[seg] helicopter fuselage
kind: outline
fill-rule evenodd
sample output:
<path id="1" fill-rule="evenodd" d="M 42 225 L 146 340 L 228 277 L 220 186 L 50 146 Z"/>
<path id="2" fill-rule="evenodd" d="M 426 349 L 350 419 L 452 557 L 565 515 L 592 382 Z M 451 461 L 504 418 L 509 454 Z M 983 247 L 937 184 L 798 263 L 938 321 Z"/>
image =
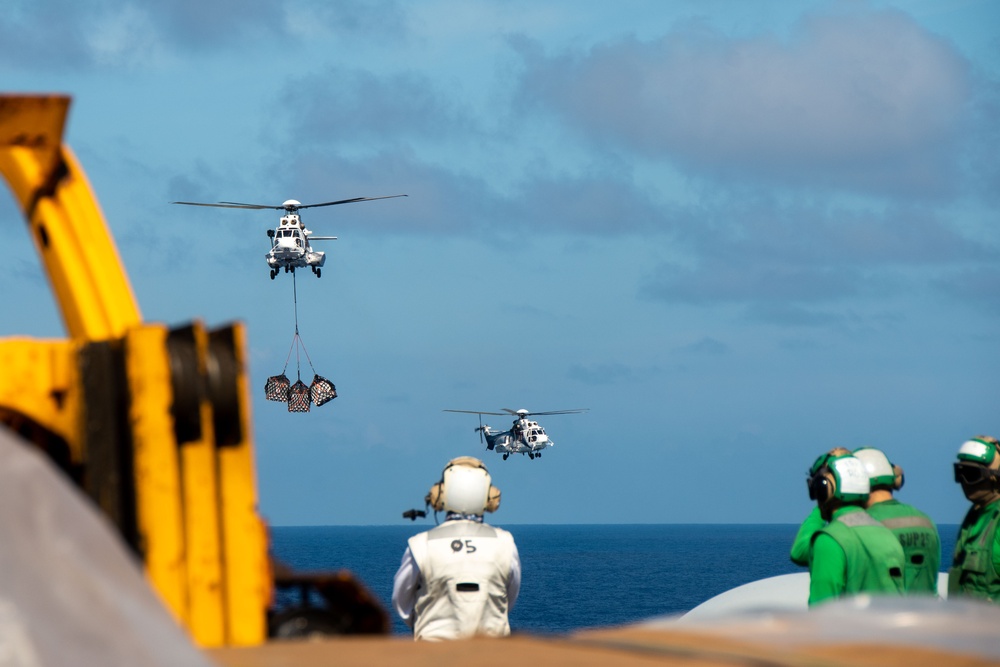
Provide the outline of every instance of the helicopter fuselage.
<path id="1" fill-rule="evenodd" d="M 318 269 L 324 265 L 326 257 L 325 252 L 313 250 L 309 242 L 310 231 L 305 228 L 298 215 L 290 214 L 282 217 L 279 226 L 270 232 L 272 247 L 265 256 L 268 265 L 272 270 L 272 279 L 282 267 L 286 272 L 298 268 L 309 268 L 318 273 Z"/>
<path id="2" fill-rule="evenodd" d="M 482 426 L 483 434 L 487 442 L 487 449 L 493 450 L 507 458 L 512 453 L 528 454 L 531 459 L 541 455 L 542 450 L 555 444 L 536 421 L 522 419 L 514 422 L 511 429 L 504 431 L 494 431 L 490 426 Z"/>
<path id="3" fill-rule="evenodd" d="M 444 409 L 445 412 L 469 413 L 479 415 L 479 427 L 475 429 L 487 443 L 487 449 L 502 454 L 504 461 L 513 453 L 527 454 L 531 460 L 541 456 L 543 450 L 555 445 L 538 422 L 529 418 L 534 415 L 551 415 L 572 414 L 586 412 L 588 408 L 538 412 L 531 412 L 526 409 L 513 410 L 508 408 L 501 408 L 504 412 L 515 417 L 512 427 L 508 430 L 498 431 L 482 423 L 482 415 L 504 415 L 498 412 L 451 409 Z"/>

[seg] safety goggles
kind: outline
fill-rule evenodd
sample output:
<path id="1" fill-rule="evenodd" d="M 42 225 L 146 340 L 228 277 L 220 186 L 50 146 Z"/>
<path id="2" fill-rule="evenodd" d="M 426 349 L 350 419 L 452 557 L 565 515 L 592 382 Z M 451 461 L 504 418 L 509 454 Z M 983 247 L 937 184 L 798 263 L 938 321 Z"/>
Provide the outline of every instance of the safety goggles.
<path id="1" fill-rule="evenodd" d="M 827 478 L 821 474 L 816 474 L 806 479 L 806 481 L 810 500 L 816 500 L 820 498 L 825 498 L 827 494 L 825 488 L 828 483 Z"/>
<path id="2" fill-rule="evenodd" d="M 959 462 L 954 463 L 955 482 L 973 485 L 987 481 L 996 479 L 996 472 L 981 465 Z"/>

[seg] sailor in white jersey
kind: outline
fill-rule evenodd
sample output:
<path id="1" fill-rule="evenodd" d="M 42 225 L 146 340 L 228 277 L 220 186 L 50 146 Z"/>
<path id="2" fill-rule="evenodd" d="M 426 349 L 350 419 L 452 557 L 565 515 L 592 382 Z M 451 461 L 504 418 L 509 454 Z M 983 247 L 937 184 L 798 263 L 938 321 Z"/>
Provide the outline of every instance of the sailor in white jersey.
<path id="1" fill-rule="evenodd" d="M 482 522 L 484 513 L 496 511 L 500 501 L 500 491 L 491 484 L 491 477 L 481 460 L 471 457 L 461 457 L 451 460 L 443 471 L 441 480 L 431 488 L 426 500 L 435 511 L 447 511 L 445 521 L 439 526 L 411 537 L 394 580 L 392 604 L 398 614 L 413 630 L 415 640 L 451 640 L 478 635 L 505 636 L 510 634 L 508 613 L 517 598 L 520 586 L 521 566 L 515 543 L 510 533 Z"/>

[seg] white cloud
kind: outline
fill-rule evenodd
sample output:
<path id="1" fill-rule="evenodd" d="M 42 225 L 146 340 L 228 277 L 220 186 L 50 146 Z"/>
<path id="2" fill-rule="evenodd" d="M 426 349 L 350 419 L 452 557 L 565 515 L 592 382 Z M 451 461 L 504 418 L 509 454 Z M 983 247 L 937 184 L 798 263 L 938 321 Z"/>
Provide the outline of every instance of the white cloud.
<path id="1" fill-rule="evenodd" d="M 881 193 L 947 191 L 955 176 L 955 141 L 970 95 L 967 63 L 950 47 L 900 13 L 885 11 L 812 16 L 800 22 L 790 39 L 767 36 L 733 39 L 700 24 L 688 24 L 650 43 L 629 39 L 605 43 L 587 52 L 547 57 L 524 45 L 518 46 L 527 64 L 521 95 L 551 108 L 599 142 L 615 142 L 639 153 L 680 163 L 701 172 L 825 187 L 829 186 Z"/>
<path id="2" fill-rule="evenodd" d="M 88 32 L 84 40 L 96 66 L 123 65 L 127 67 L 135 67 L 149 64 L 163 57 L 163 49 L 154 23 L 148 14 L 132 6 L 125 6 L 116 12 L 107 14 L 93 21 L 93 26 Z"/>

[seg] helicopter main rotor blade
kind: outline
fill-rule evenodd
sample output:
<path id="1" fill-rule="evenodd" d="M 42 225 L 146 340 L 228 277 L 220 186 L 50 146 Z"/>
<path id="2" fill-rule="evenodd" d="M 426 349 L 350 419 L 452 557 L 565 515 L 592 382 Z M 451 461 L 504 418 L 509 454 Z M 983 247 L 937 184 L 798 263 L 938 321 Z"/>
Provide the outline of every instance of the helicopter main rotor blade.
<path id="1" fill-rule="evenodd" d="M 268 209 L 271 210 L 284 210 L 286 207 L 282 205 L 275 206 L 232 202 L 221 202 L 215 206 L 247 209 L 260 210 Z"/>
<path id="2" fill-rule="evenodd" d="M 441 411 L 449 412 L 462 413 L 484 415 L 482 414 L 490 415 L 505 416 L 504 413 L 493 412 L 479 411 L 461 410 L 445 409 Z"/>
<path id="3" fill-rule="evenodd" d="M 277 207 L 248 204 L 239 204 L 230 202 L 214 203 L 201 203 L 193 202 L 175 201 L 170 204 L 178 204 L 199 206 L 212 207 L 237 208 L 246 209 L 282 209 L 283 207 Z"/>
<path id="4" fill-rule="evenodd" d="M 397 195 L 372 197 L 361 197 L 335 201 L 315 204 L 301 205 L 296 208 L 300 209 L 316 207 L 320 207 L 343 204 L 392 198 L 409 196 L 405 194 L 401 194 Z"/>
<path id="5" fill-rule="evenodd" d="M 514 416 L 521 416 L 522 414 L 525 416 L 541 416 L 565 414 L 584 413 L 590 409 L 576 409 L 552 411 L 533 412 L 527 411 L 523 413 L 506 408 L 501 408 L 507 413 Z"/>
<path id="6" fill-rule="evenodd" d="M 316 204 L 296 205 L 264 205 L 247 203 L 231 202 L 208 203 L 188 202 L 175 201 L 171 204 L 178 204 L 202 206 L 258 210 L 287 210 L 293 212 L 300 209 L 329 206 L 334 205 L 409 196 L 405 194 L 375 197 L 360 197 Z"/>

